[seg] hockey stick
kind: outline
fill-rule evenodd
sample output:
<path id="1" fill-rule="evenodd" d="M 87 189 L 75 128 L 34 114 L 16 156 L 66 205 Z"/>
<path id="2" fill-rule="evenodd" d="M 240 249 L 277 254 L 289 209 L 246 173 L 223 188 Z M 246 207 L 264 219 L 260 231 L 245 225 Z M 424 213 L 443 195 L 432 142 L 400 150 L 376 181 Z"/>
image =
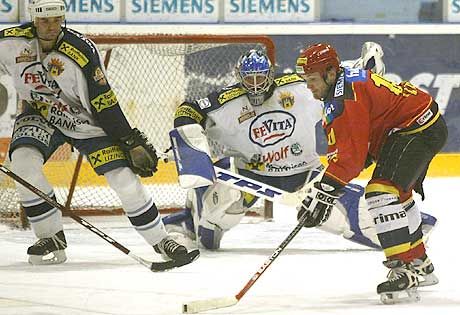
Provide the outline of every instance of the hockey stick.
<path id="1" fill-rule="evenodd" d="M 300 189 L 295 192 L 291 193 L 261 182 L 222 168 L 214 166 L 214 168 L 218 182 L 235 189 L 243 191 L 272 202 L 283 204 L 289 206 L 295 207 L 301 204 L 307 194 L 308 190 L 316 180 L 314 179 L 307 183 Z M 323 170 L 314 178 L 320 179 L 325 170 Z"/>
<path id="2" fill-rule="evenodd" d="M 193 301 L 183 304 L 182 312 L 188 314 L 197 313 L 214 309 L 229 307 L 237 304 L 241 299 L 281 253 L 303 227 L 309 217 L 306 211 L 303 216 L 299 220 L 299 222 L 291 232 L 279 246 L 274 251 L 271 255 L 238 293 L 234 296 Z"/>
<path id="3" fill-rule="evenodd" d="M 274 187 L 218 167 L 214 167 L 218 182 L 237 189 L 242 190 L 257 196 L 274 202 L 278 202 L 290 206 L 296 206 L 302 202 L 306 195 L 308 189 L 312 186 L 314 181 L 311 181 L 298 191 L 294 193 L 290 193 Z M 193 301 L 183 304 L 182 312 L 189 314 L 196 313 L 214 309 L 229 307 L 237 304 L 239 301 L 255 283 L 265 271 L 281 253 L 304 226 L 308 218 L 306 211 L 295 227 L 285 239 L 274 251 L 271 255 L 238 293 L 234 296 Z M 316 177 L 321 179 L 324 170 Z"/>
<path id="4" fill-rule="evenodd" d="M 309 188 L 311 187 L 312 183 L 321 178 L 321 176 L 324 172 L 324 169 L 316 176 L 307 183 L 300 189 L 292 193 L 244 176 L 234 172 L 214 165 L 214 170 L 216 174 L 216 178 L 218 182 L 235 189 L 249 193 L 253 195 L 272 202 L 279 203 L 289 206 L 297 206 L 303 201 Z M 165 163 L 171 161 L 175 161 L 175 156 L 171 154 L 173 147 L 170 147 L 163 152 L 156 152 Z"/>
<path id="5" fill-rule="evenodd" d="M 191 251 L 187 260 L 181 261 L 176 261 L 154 262 L 148 261 L 134 254 L 128 249 L 103 232 L 87 221 L 67 210 L 66 207 L 60 204 L 42 191 L 32 185 L 19 176 L 14 173 L 0 163 L 0 170 L 5 174 L 10 177 L 41 198 L 50 205 L 60 210 L 69 216 L 74 220 L 109 243 L 122 252 L 138 262 L 139 263 L 154 272 L 160 271 L 164 271 L 185 265 L 196 259 L 199 255 L 199 251 Z"/>

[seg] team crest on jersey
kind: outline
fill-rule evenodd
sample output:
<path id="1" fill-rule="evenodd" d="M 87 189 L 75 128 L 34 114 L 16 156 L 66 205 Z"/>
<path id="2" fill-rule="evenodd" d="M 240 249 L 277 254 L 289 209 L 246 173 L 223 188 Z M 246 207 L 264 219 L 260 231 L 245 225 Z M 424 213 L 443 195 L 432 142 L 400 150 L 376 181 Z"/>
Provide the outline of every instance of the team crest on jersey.
<path id="1" fill-rule="evenodd" d="M 35 53 L 34 55 L 31 49 L 25 48 L 20 54 L 20 55 L 16 57 L 15 61 L 17 62 L 15 63 L 31 62 L 35 61 L 37 59 L 37 55 Z"/>
<path id="2" fill-rule="evenodd" d="M 102 85 L 106 85 L 107 83 L 107 81 L 103 72 L 101 68 L 99 67 L 98 66 L 95 70 L 94 74 L 93 79 L 97 84 Z"/>
<path id="3" fill-rule="evenodd" d="M 249 119 L 256 116 L 256 114 L 252 107 L 249 105 L 243 105 L 240 114 L 239 118 L 238 116 L 238 121 L 240 124 Z"/>
<path id="4" fill-rule="evenodd" d="M 202 108 L 203 110 L 207 108 L 211 107 L 211 103 L 209 99 L 210 98 L 205 98 L 197 100 L 197 103 L 201 110 Z"/>
<path id="5" fill-rule="evenodd" d="M 261 147 L 265 147 L 273 145 L 291 136 L 295 129 L 296 119 L 292 114 L 284 111 L 270 111 L 262 114 L 252 121 L 250 127 L 250 140 L 257 145 Z"/>
<path id="6" fill-rule="evenodd" d="M 32 106 L 30 107 L 32 107 L 39 112 L 41 116 L 46 117 L 44 118 L 48 117 L 49 110 L 52 105 L 44 102 L 38 101 L 28 103 Z"/>
<path id="7" fill-rule="evenodd" d="M 294 105 L 294 100 L 295 102 L 294 96 L 292 93 L 285 91 L 287 92 L 282 92 L 279 94 L 279 98 L 278 103 L 285 109 L 291 109 Z"/>
<path id="8" fill-rule="evenodd" d="M 50 62 L 48 64 L 48 70 L 52 77 L 58 77 L 64 70 L 64 63 L 60 60 L 57 58 L 51 58 Z"/>
<path id="9" fill-rule="evenodd" d="M 302 147 L 299 143 L 295 143 L 291 145 L 290 149 L 291 153 L 295 156 L 297 156 L 301 155 L 303 151 Z"/>

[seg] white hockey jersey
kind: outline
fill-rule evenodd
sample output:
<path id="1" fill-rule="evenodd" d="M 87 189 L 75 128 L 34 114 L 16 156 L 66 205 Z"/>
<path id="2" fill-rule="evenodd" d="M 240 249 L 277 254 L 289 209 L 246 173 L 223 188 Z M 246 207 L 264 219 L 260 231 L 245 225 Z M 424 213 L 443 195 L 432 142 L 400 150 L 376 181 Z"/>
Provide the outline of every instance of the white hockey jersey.
<path id="1" fill-rule="evenodd" d="M 315 125 L 321 119 L 322 111 L 322 102 L 315 100 L 305 82 L 298 76 L 294 74 L 280 76 L 275 79 L 275 88 L 272 96 L 260 106 L 252 106 L 249 101 L 244 90 L 237 85 L 232 86 L 211 94 L 206 98 L 191 102 L 185 102 L 176 110 L 175 121 L 175 126 L 187 123 L 200 123 L 205 129 L 209 137 L 224 146 L 224 156 L 234 156 L 237 168 L 250 170 L 255 173 L 266 176 L 285 176 L 297 174 L 320 166 L 319 156 L 316 151 Z"/>
<path id="2" fill-rule="evenodd" d="M 99 53 L 94 44 L 78 32 L 65 28 L 60 34 L 54 49 L 49 54 L 44 54 L 40 48 L 32 24 L 28 23 L 20 26 L 6 29 L 0 31 L 0 71 L 12 77 L 19 99 L 24 101 L 31 107 L 67 136 L 78 139 L 83 139 L 103 136 L 107 134 L 117 139 L 129 133 L 131 129 L 118 104 L 117 98 L 107 82 L 104 69 L 101 63 Z"/>

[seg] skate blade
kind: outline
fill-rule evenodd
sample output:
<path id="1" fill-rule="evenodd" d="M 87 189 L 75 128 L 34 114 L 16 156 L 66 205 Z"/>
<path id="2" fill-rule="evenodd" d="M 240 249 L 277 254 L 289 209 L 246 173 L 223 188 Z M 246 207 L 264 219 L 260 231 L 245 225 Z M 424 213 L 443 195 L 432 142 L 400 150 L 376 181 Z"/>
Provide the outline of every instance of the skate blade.
<path id="1" fill-rule="evenodd" d="M 405 290 L 401 291 L 388 292 L 382 293 L 380 294 L 380 298 L 382 303 L 387 305 L 412 302 L 417 302 L 421 299 L 416 287 Z"/>
<path id="2" fill-rule="evenodd" d="M 40 255 L 29 255 L 29 257 L 28 262 L 33 265 L 43 265 L 60 264 L 65 262 L 67 258 L 64 250 L 58 250 L 42 256 Z"/>
<path id="3" fill-rule="evenodd" d="M 419 282 L 419 287 L 423 287 L 435 285 L 439 283 L 439 279 L 432 273 L 424 276 L 421 276 Z"/>

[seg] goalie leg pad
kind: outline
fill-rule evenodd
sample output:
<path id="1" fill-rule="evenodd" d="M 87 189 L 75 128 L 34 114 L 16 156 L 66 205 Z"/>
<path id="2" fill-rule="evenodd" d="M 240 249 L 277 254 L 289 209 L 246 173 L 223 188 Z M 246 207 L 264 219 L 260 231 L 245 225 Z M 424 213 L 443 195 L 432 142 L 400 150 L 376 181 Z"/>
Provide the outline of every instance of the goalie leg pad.
<path id="1" fill-rule="evenodd" d="M 192 188 L 203 187 L 211 185 L 216 181 L 216 176 L 210 154 L 210 150 L 203 128 L 197 124 L 191 124 L 178 127 L 174 129 L 169 133 L 177 170 L 179 177 L 179 183 L 182 188 Z"/>
<path id="2" fill-rule="evenodd" d="M 159 213 L 152 197 L 146 191 L 142 185 L 139 178 L 133 172 L 129 167 L 120 167 L 104 174 L 111 188 L 116 192 L 122 203 L 123 208 L 131 223 L 138 232 L 149 244 L 154 245 L 160 242 L 167 234 Z"/>
<path id="3" fill-rule="evenodd" d="M 243 205 L 243 197 L 240 191 L 233 189 L 221 184 L 215 184 L 206 188 L 200 188 L 189 191 L 187 203 L 191 205 L 193 219 L 195 226 L 194 230 L 198 232 L 198 238 L 203 247 L 214 250 L 220 248 L 220 242 L 225 232 L 229 230 L 238 224 L 244 216 L 247 209 Z"/>
<path id="4" fill-rule="evenodd" d="M 63 230 L 62 221 L 62 214 L 60 210 L 50 205 L 30 191 L 21 185 L 17 184 L 19 197 L 35 235 L 40 239 L 50 237 Z M 11 164 L 12 171 L 42 191 L 46 192 L 50 197 L 55 198 L 53 189 L 47 180 L 43 171 L 43 167 L 44 159 L 42 154 L 38 149 L 31 146 L 19 146 L 11 154 L 12 159 Z"/>

